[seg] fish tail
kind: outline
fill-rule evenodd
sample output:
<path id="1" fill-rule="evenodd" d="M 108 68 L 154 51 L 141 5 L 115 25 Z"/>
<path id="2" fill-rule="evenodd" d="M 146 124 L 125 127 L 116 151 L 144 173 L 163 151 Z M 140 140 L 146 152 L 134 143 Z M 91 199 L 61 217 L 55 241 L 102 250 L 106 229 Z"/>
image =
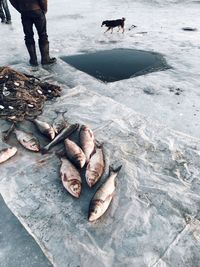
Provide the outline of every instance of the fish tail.
<path id="1" fill-rule="evenodd" d="M 65 118 L 64 114 L 65 115 L 66 112 L 67 114 L 68 110 L 67 108 L 65 111 L 54 110 L 54 111 L 57 115 L 58 118 L 59 114 L 61 114 L 64 122 L 65 122 L 69 121 Z"/>
<path id="2" fill-rule="evenodd" d="M 16 124 L 14 123 L 12 123 L 12 124 L 8 130 L 4 132 L 4 136 L 3 137 L 4 141 L 7 141 L 9 138 L 11 134 L 15 129 L 16 128 Z"/>
<path id="3" fill-rule="evenodd" d="M 115 168 L 110 165 L 109 167 L 109 171 L 110 175 L 112 173 L 119 173 L 120 169 L 121 171 L 122 166 L 123 165 L 121 165 L 116 168 Z"/>
<path id="4" fill-rule="evenodd" d="M 66 154 L 64 149 L 62 149 L 57 151 L 56 150 L 55 155 L 59 158 L 65 157 Z"/>
<path id="5" fill-rule="evenodd" d="M 25 120 L 27 120 L 34 123 L 35 120 L 37 120 L 37 116 L 36 115 L 34 116 L 29 117 Z"/>

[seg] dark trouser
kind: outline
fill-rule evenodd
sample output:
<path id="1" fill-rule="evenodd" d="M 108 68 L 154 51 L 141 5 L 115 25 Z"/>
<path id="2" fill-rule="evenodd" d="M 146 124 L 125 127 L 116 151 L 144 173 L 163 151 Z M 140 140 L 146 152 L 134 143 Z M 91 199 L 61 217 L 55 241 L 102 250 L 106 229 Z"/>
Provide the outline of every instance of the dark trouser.
<path id="1" fill-rule="evenodd" d="M 34 38 L 33 25 L 35 25 L 39 37 L 39 41 L 42 43 L 48 42 L 48 38 L 46 24 L 46 18 L 44 12 L 41 10 L 38 10 L 34 11 L 29 11 L 25 13 L 23 13 L 21 17 L 22 21 L 23 28 L 25 36 L 25 43 L 28 44 L 33 44 L 35 43 Z"/>
<path id="2" fill-rule="evenodd" d="M 8 22 L 9 21 L 11 20 L 11 16 L 9 10 L 7 2 L 7 0 L 0 0 L 0 16 L 1 20 L 5 20 L 5 18 Z M 5 15 L 4 13 L 5 11 Z"/>
<path id="3" fill-rule="evenodd" d="M 3 1 L 0 1 L 0 17 L 3 22 L 5 19 L 5 15 L 3 11 L 2 3 L 1 2 Z"/>
<path id="4" fill-rule="evenodd" d="M 46 25 L 46 18 L 44 12 L 41 10 L 37 10 L 35 11 L 31 11 L 24 13 L 22 13 L 21 20 L 22 18 L 22 23 L 25 36 L 25 43 L 30 56 L 30 60 L 29 61 L 31 65 L 36 66 L 38 65 L 34 39 L 33 24 L 36 27 L 39 38 L 39 47 L 41 55 L 41 64 L 43 65 L 47 65 L 52 64 L 56 62 L 56 58 L 50 58 L 49 53 L 49 45 L 47 32 Z"/>

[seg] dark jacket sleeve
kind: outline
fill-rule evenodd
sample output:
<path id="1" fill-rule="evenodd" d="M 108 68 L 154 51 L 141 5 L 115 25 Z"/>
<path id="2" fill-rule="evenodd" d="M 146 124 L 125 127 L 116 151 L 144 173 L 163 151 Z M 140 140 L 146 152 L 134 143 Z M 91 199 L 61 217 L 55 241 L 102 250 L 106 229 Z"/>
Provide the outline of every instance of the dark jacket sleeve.
<path id="1" fill-rule="evenodd" d="M 18 1 L 16 0 L 9 0 L 12 6 L 19 12 L 20 12 L 19 5 L 18 6 Z"/>
<path id="2" fill-rule="evenodd" d="M 39 3 L 42 10 L 46 13 L 47 11 L 47 2 L 49 1 L 45 0 L 39 0 Z"/>

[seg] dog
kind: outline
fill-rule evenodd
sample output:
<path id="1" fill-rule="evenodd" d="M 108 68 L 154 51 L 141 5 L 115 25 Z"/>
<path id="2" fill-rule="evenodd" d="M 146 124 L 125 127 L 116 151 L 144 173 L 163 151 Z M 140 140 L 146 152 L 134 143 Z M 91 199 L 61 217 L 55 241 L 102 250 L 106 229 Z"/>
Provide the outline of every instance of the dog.
<path id="1" fill-rule="evenodd" d="M 103 21 L 101 27 L 103 27 L 104 25 L 109 28 L 103 33 L 105 33 L 110 30 L 111 30 L 111 33 L 113 33 L 113 28 L 118 27 L 118 33 L 121 27 L 122 31 L 123 34 L 124 32 L 124 25 L 125 19 L 124 17 L 121 19 L 113 20 L 109 20 Z"/>

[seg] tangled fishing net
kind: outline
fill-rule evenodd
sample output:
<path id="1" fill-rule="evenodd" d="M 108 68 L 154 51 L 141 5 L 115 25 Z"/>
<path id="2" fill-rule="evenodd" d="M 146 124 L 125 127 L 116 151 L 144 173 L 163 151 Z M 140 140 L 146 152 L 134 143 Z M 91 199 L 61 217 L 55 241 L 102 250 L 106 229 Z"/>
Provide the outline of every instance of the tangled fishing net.
<path id="1" fill-rule="evenodd" d="M 0 119 L 5 119 L 13 122 L 22 121 L 25 119 L 30 119 L 36 117 L 42 113 L 45 101 L 61 95 L 61 89 L 59 86 L 47 83 L 48 82 L 42 82 L 37 78 L 33 76 L 29 76 L 16 71 L 8 67 L 0 67 Z"/>

